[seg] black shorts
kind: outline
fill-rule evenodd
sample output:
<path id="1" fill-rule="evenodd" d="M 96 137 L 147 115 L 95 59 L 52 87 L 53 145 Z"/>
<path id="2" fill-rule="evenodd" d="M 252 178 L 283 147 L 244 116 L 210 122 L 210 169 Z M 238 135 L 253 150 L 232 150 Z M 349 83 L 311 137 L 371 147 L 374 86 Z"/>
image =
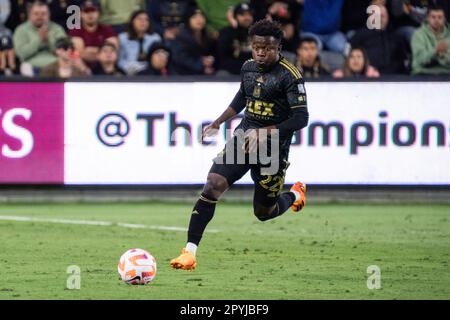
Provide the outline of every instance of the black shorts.
<path id="1" fill-rule="evenodd" d="M 244 162 L 238 162 L 236 158 L 237 145 L 235 142 L 234 147 L 234 157 L 233 161 L 227 161 L 227 146 L 215 159 L 209 173 L 218 174 L 226 178 L 229 186 L 233 185 L 237 181 L 243 177 L 250 169 L 251 177 L 254 182 L 255 186 L 254 202 L 266 207 L 271 207 L 276 204 L 283 189 L 286 172 L 290 164 L 288 161 L 288 150 L 280 150 L 279 154 L 273 167 L 261 164 L 257 158 L 256 164 L 250 160 L 248 156 L 245 157 Z"/>

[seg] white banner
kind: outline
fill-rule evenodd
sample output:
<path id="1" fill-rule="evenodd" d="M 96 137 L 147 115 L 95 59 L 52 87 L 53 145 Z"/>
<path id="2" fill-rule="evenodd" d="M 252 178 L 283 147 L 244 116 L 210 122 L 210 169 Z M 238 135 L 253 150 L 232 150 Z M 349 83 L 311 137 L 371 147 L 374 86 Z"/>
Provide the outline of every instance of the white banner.
<path id="1" fill-rule="evenodd" d="M 214 120 L 229 104 L 239 87 L 239 83 L 65 83 L 65 183 L 70 184 L 200 184 L 204 182 L 215 155 L 223 149 L 225 127 L 211 145 L 203 145 L 199 140 L 199 134 L 203 123 Z M 427 82 L 389 83 L 306 83 L 311 124 L 294 139 L 289 158 L 291 164 L 285 182 L 291 183 L 299 180 L 313 184 L 450 184 L 450 83 Z M 239 183 L 251 183 L 250 175 L 246 175 Z M 240 121 L 236 118 L 229 127 L 234 128 Z"/>

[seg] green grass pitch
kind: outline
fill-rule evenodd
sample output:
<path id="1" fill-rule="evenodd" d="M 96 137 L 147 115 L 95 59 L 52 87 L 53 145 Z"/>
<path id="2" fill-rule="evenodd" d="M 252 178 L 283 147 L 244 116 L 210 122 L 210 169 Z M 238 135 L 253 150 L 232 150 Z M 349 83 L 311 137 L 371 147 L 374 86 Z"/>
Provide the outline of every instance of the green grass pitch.
<path id="1" fill-rule="evenodd" d="M 13 204 L 0 206 L 0 216 L 21 216 L 48 219 L 110 221 L 114 224 L 107 226 L 64 224 L 44 222 L 24 222 L 0 220 L 0 299 L 273 299 L 450 299 L 450 205 L 308 205 L 301 215 L 290 212 L 272 222 L 260 223 L 252 214 L 251 203 L 234 204 L 221 202 L 209 227 L 219 232 L 205 234 L 197 255 L 198 265 L 196 272 L 169 269 L 169 260 L 178 255 L 186 240 L 186 232 L 148 229 L 134 229 L 117 226 L 118 222 L 159 226 L 187 227 L 192 204 L 156 203 L 128 204 Z M 146 286 L 130 286 L 118 280 L 117 263 L 121 254 L 131 248 L 144 248 L 154 255 L 158 264 L 157 276 L 151 284 Z M 81 267 L 81 290 L 68 290 L 66 270 L 71 264 Z M 367 286 L 367 267 L 375 264 L 381 269 L 381 289 L 369 290 Z"/>

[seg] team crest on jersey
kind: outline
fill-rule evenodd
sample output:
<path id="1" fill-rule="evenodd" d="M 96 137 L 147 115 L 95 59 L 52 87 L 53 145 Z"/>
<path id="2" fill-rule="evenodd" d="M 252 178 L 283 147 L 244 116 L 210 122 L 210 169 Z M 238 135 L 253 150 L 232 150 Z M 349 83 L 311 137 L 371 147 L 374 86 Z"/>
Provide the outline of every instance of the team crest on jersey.
<path id="1" fill-rule="evenodd" d="M 256 79 L 256 84 L 254 88 L 253 95 L 256 98 L 260 98 L 261 95 L 262 85 L 264 83 L 264 79 L 263 76 L 260 76 L 260 77 Z"/>
<path id="2" fill-rule="evenodd" d="M 261 88 L 262 90 L 261 83 L 257 83 L 254 88 L 253 95 L 256 98 L 260 98 L 261 94 Z"/>

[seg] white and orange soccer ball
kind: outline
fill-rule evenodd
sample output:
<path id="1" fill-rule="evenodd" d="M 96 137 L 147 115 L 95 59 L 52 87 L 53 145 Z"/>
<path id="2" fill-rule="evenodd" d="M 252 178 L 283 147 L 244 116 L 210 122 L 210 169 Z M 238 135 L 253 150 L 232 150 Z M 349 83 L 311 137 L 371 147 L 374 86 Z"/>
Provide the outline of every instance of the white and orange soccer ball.
<path id="1" fill-rule="evenodd" d="M 152 281 L 156 275 L 157 266 L 155 258 L 151 254 L 144 250 L 140 249 L 130 249 L 121 256 L 118 265 L 118 271 L 120 276 L 123 281 L 129 284 L 136 285 L 143 285 L 148 283 Z"/>

